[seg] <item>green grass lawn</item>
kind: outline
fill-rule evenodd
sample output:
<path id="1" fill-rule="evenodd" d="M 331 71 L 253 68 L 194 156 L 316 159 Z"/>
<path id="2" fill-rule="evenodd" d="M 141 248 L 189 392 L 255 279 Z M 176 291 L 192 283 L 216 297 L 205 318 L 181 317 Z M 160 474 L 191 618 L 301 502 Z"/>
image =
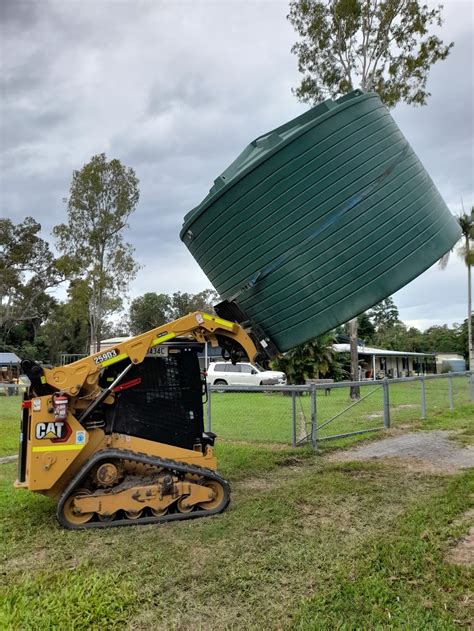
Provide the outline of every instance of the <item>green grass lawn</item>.
<path id="1" fill-rule="evenodd" d="M 17 453 L 18 449 L 21 405 L 22 398 L 19 396 L 14 396 L 8 397 L 4 396 L 0 396 L 0 457 Z"/>
<path id="2" fill-rule="evenodd" d="M 221 472 L 232 482 L 232 503 L 224 515 L 184 523 L 78 532 L 63 531 L 56 525 L 54 504 L 46 497 L 11 488 L 16 474 L 16 463 L 0 465 L 0 558 L 2 577 L 0 592 L 0 629 L 272 629 L 467 629 L 474 616 L 473 574 L 470 568 L 446 562 L 445 553 L 468 528 L 468 513 L 474 493 L 474 470 L 453 477 L 420 473 L 382 463 L 333 463 L 307 449 L 278 448 L 259 445 L 220 443 L 217 448 Z M 430 417 L 423 426 L 468 429 L 472 421 L 472 406 Z M 0 400 L 0 423 L 12 421 L 8 431 L 3 423 L 2 441 L 16 445 L 18 409 Z"/>

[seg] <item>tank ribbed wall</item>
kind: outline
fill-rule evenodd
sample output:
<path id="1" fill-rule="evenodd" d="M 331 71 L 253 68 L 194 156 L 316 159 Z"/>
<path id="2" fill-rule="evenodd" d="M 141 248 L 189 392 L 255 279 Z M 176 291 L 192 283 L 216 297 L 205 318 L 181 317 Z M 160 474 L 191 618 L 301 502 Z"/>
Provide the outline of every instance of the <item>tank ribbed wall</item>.
<path id="1" fill-rule="evenodd" d="M 186 217 L 181 236 L 196 260 L 223 298 L 235 297 L 242 309 L 269 334 L 282 352 L 346 321 L 395 292 L 430 266 L 452 247 L 459 237 L 458 226 L 425 170 L 378 96 L 357 91 L 335 102 L 326 102 L 251 144 L 218 180 L 206 199 Z M 252 278 L 256 285 L 239 293 Z"/>

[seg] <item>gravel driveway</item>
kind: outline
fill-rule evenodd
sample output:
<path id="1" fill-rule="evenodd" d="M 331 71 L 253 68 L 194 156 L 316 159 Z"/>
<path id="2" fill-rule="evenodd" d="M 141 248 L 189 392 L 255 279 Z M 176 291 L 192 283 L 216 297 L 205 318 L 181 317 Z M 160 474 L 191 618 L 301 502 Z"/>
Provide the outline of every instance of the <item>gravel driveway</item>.
<path id="1" fill-rule="evenodd" d="M 360 446 L 356 448 L 339 452 L 335 452 L 328 457 L 333 461 L 345 461 L 377 459 L 386 459 L 415 470 L 444 473 L 454 473 L 462 469 L 474 467 L 474 446 L 461 446 L 451 439 L 456 433 L 437 429 L 437 431 L 420 431 L 387 438 Z"/>

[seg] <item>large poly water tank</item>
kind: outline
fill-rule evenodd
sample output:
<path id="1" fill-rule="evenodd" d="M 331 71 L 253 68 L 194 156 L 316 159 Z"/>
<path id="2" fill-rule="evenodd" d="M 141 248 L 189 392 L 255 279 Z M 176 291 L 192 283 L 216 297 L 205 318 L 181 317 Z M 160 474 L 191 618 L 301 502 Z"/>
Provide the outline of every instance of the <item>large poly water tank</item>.
<path id="1" fill-rule="evenodd" d="M 460 235 L 459 227 L 429 176 L 378 96 L 357 90 L 337 100 L 323 102 L 302 115 L 253 141 L 218 178 L 202 203 L 186 215 L 180 236 L 223 299 L 232 300 L 271 338 L 280 351 L 285 351 L 343 323 L 392 294 L 427 269 L 455 244 Z"/>

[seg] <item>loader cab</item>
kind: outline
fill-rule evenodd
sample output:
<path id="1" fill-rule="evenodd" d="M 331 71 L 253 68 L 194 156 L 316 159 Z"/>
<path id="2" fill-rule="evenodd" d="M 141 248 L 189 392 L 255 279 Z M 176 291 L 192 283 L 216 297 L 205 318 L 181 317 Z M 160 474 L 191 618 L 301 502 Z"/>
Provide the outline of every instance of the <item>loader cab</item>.
<path id="1" fill-rule="evenodd" d="M 106 406 L 106 433 L 115 432 L 188 449 L 193 449 L 196 445 L 209 443 L 213 440 L 204 433 L 202 396 L 203 392 L 203 383 L 197 353 L 202 350 L 203 344 L 182 340 L 153 347 L 142 363 L 132 367 L 124 379 L 115 390 L 115 403 L 111 406 Z M 105 388 L 123 369 L 120 363 L 104 370 L 99 383 Z"/>

